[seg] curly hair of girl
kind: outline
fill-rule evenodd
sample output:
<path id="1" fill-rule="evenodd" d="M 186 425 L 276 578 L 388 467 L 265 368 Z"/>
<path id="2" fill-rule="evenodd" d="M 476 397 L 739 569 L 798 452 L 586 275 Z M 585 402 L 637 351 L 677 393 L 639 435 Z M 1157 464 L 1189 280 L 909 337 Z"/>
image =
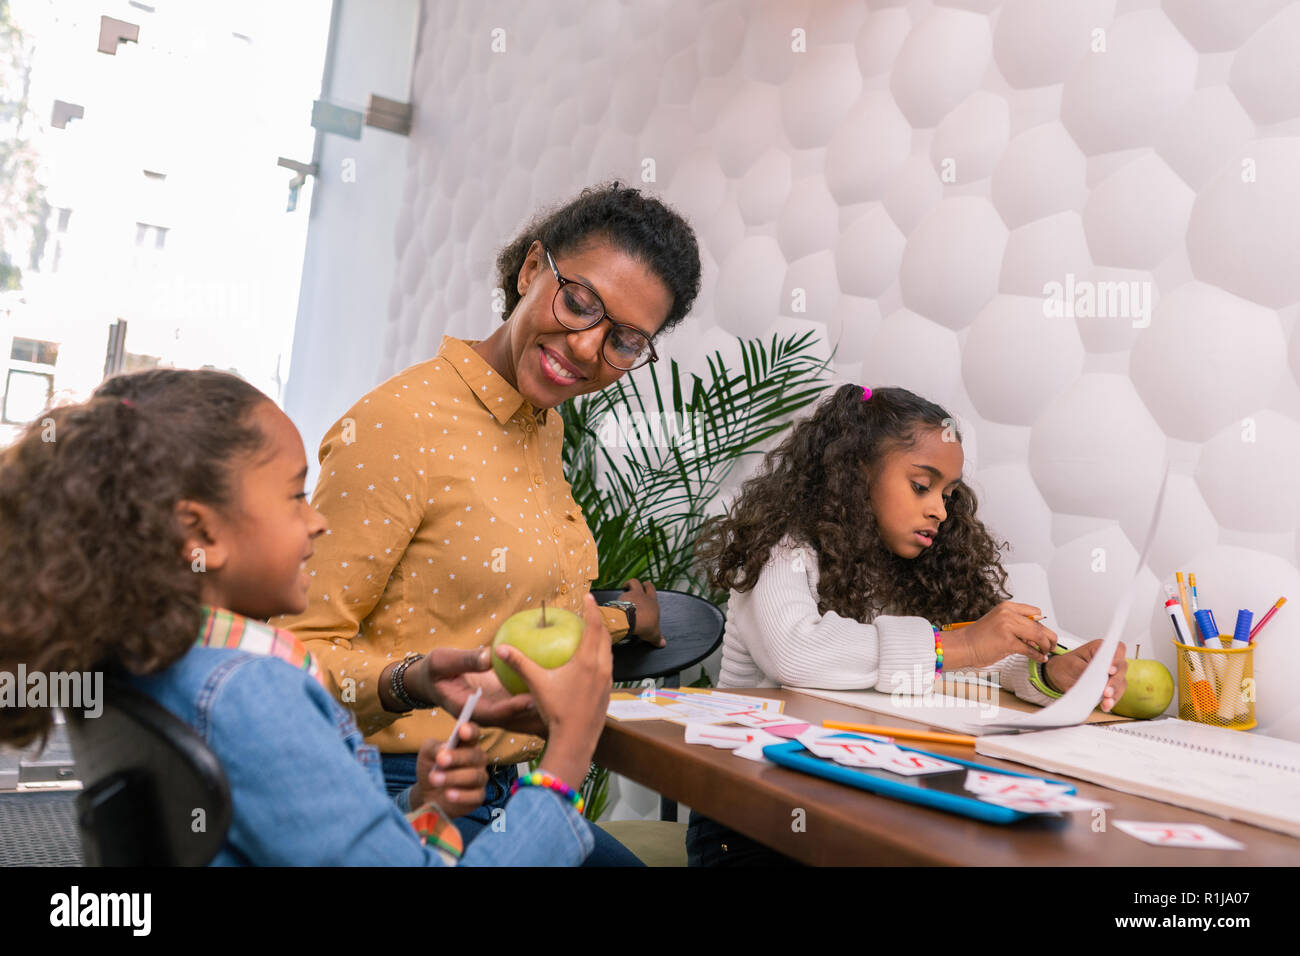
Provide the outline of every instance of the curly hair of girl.
<path id="1" fill-rule="evenodd" d="M 249 414 L 268 397 L 235 375 L 209 370 L 157 369 L 116 377 L 103 384 L 88 402 L 48 410 L 0 455 L 0 670 L 13 671 L 20 661 L 31 671 L 88 671 L 120 667 L 137 674 L 157 672 L 178 660 L 193 645 L 200 620 L 201 575 L 185 549 L 175 505 L 185 499 L 227 508 L 236 498 L 236 470 L 241 459 L 258 454 L 266 441 Z M 0 710 L 0 742 L 20 747 L 47 735 L 53 720 L 49 708 L 4 708 Z"/>
<path id="2" fill-rule="evenodd" d="M 947 504 L 947 516 L 933 545 L 915 559 L 900 558 L 883 544 L 868 498 L 869 487 L 888 453 L 911 448 L 926 430 L 940 430 L 947 440 L 962 441 L 953 416 L 938 405 L 902 388 L 878 388 L 864 401 L 862 387 L 849 384 L 835 390 L 768 455 L 757 473 L 745 482 L 727 514 L 709 520 L 697 541 L 696 558 L 714 588 L 752 590 L 773 546 L 788 535 L 817 551 L 819 565 L 818 610 L 865 622 L 886 611 L 936 620 L 975 620 L 1009 597 L 999 551 L 1010 546 L 996 541 L 976 516 L 977 499 L 970 487 L 959 482 Z"/>

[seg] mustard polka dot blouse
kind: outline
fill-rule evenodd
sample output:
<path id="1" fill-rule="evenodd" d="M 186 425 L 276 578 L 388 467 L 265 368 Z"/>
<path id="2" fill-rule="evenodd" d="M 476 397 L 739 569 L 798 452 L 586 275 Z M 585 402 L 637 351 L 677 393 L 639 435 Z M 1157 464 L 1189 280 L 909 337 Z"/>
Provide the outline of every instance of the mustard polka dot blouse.
<path id="1" fill-rule="evenodd" d="M 330 522 L 309 563 L 310 589 L 307 611 L 272 621 L 295 632 L 333 677 L 369 742 L 388 753 L 416 752 L 425 737 L 447 738 L 456 716 L 423 710 L 403 715 L 384 710 L 377 691 L 380 672 L 409 652 L 441 647 L 472 648 L 489 643 L 506 617 L 545 602 L 581 613 L 581 602 L 598 572 L 596 544 L 560 467 L 564 424 L 558 412 L 535 409 L 465 341 L 446 336 L 435 359 L 410 367 L 365 395 L 327 432 L 320 449 L 321 470 L 312 502 Z M 492 762 L 509 765 L 537 754 L 542 744 L 537 738 L 485 727 L 482 743 Z M 601 608 L 614 638 L 627 634 L 626 616 L 615 608 Z"/>

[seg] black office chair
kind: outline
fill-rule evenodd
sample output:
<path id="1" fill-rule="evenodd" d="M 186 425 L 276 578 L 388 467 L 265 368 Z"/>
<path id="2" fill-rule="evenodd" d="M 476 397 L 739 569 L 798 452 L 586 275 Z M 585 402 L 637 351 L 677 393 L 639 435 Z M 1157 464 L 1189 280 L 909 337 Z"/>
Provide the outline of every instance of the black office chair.
<path id="1" fill-rule="evenodd" d="M 77 816 L 87 866 L 200 866 L 209 863 L 219 850 L 231 822 L 232 806 L 228 782 L 215 756 L 191 728 L 146 695 L 115 680 L 107 684 L 103 712 L 97 719 L 69 713 L 68 730 L 78 774 L 85 788 L 77 799 Z"/>
<path id="2" fill-rule="evenodd" d="M 664 677 L 666 687 L 680 686 L 680 674 L 687 668 L 701 662 L 715 651 L 722 642 L 726 618 L 720 609 L 707 600 L 688 593 L 668 589 L 657 591 L 660 614 L 660 630 L 666 639 L 664 648 L 655 648 L 633 637 L 614 646 L 613 680 L 618 683 L 627 683 Z M 676 822 L 678 814 L 677 802 L 661 798 L 660 820 Z M 624 592 L 613 590 L 597 590 L 592 592 L 598 603 L 619 599 Z"/>

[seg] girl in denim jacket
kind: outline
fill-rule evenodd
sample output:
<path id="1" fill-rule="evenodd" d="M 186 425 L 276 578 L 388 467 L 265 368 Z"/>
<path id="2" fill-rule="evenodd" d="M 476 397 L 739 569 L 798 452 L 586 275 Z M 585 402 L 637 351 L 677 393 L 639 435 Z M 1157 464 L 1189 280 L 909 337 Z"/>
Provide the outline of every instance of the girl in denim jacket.
<path id="1" fill-rule="evenodd" d="M 386 796 L 377 753 L 362 738 L 333 681 L 293 635 L 261 623 L 271 615 L 302 611 L 307 593 L 306 561 L 326 522 L 305 499 L 306 461 L 301 440 L 291 421 L 265 395 L 232 374 L 161 369 L 111 379 L 85 404 L 51 410 L 0 456 L 0 671 L 116 670 L 195 729 L 218 758 L 230 784 L 234 817 L 215 864 L 256 865 L 577 865 L 593 846 L 577 797 L 562 781 L 582 782 L 602 726 L 610 688 L 611 659 L 609 635 L 588 597 L 586 634 L 569 665 L 548 671 L 515 652 L 508 660 L 527 679 L 533 694 L 481 699 L 475 715 L 489 723 L 526 719 L 533 707 L 548 727 L 550 740 L 540 770 L 507 804 L 508 826 L 487 828 L 466 847 L 448 818 L 478 807 L 484 798 L 485 762 L 473 723 L 465 725 L 453 750 L 429 740 L 421 750 L 416 784 L 394 800 Z M 436 651 L 438 704 L 456 712 L 489 664 L 488 651 Z M 0 709 L 0 743 L 21 746 L 45 735 L 53 722 L 49 708 Z"/>

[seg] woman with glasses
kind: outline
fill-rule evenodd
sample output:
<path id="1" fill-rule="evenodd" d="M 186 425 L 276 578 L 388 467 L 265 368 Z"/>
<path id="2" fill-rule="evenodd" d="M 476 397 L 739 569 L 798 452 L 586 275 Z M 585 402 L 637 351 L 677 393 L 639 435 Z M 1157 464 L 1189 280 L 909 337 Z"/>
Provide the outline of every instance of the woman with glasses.
<path id="1" fill-rule="evenodd" d="M 658 359 L 653 340 L 683 320 L 699 290 L 700 264 L 695 236 L 685 220 L 654 198 L 615 183 L 586 190 L 568 204 L 536 217 L 499 255 L 497 269 L 505 306 L 502 323 L 480 342 L 444 336 L 437 356 L 400 373 L 363 397 L 327 432 L 320 450 L 321 471 L 312 502 L 330 524 L 307 562 L 311 583 L 307 611 L 273 622 L 294 631 L 332 675 L 368 741 L 381 750 L 385 780 L 399 802 L 415 781 L 417 753 L 424 739 L 449 739 L 457 714 L 434 708 L 434 699 L 455 702 L 442 680 L 436 698 L 427 652 L 435 647 L 473 648 L 490 642 L 508 616 L 543 604 L 578 612 L 598 569 L 595 541 L 561 471 L 563 423 L 555 406 L 575 396 L 603 389 L 631 370 Z M 540 753 L 542 724 L 528 696 L 510 697 L 490 671 L 463 677 L 461 699 L 482 685 L 480 711 L 494 715 L 481 740 L 491 771 L 483 802 L 456 822 L 467 842 L 484 827 L 508 827 L 503 808 L 516 776 L 515 765 Z M 610 635 L 662 644 L 654 586 L 630 579 L 621 600 L 601 609 Z M 430 786 L 445 788 L 445 803 L 464 811 L 478 794 L 450 753 L 433 768 Z M 636 857 L 595 827 L 596 846 L 587 865 L 636 864 Z M 577 791 L 582 780 L 562 782 Z"/>

